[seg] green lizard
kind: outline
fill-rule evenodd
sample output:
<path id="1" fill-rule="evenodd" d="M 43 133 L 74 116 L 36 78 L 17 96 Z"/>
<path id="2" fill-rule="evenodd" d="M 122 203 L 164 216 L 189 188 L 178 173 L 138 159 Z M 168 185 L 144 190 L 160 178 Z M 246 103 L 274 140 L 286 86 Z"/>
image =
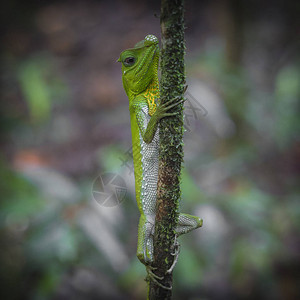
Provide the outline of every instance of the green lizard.
<path id="1" fill-rule="evenodd" d="M 141 262 L 147 266 L 150 266 L 153 260 L 153 241 L 158 173 L 159 151 L 159 130 L 158 125 L 161 118 L 174 116 L 176 114 L 168 111 L 173 107 L 183 102 L 177 98 L 163 104 L 159 104 L 160 97 L 158 75 L 159 52 L 158 39 L 153 35 L 147 35 L 144 39 L 136 44 L 134 48 L 128 49 L 122 52 L 118 61 L 122 63 L 122 79 L 124 88 L 129 99 L 129 106 L 131 122 L 134 167 L 136 198 L 138 207 L 141 214 L 138 229 L 138 239 L 137 256 Z M 183 234 L 202 226 L 202 219 L 186 214 L 179 214 L 178 221 L 178 226 L 175 231 L 176 236 Z"/>

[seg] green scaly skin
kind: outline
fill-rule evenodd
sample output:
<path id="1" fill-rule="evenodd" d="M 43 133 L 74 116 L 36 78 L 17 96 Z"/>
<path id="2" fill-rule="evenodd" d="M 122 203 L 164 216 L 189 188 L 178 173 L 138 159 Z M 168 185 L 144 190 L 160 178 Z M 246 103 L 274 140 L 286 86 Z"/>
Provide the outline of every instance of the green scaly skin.
<path id="1" fill-rule="evenodd" d="M 147 35 L 145 39 L 136 44 L 134 48 L 128 49 L 122 52 L 118 61 L 122 63 L 122 77 L 123 85 L 129 100 L 129 106 L 131 122 L 135 182 L 137 204 L 141 215 L 139 222 L 137 256 L 141 262 L 147 266 L 151 265 L 153 258 L 153 238 L 155 218 L 156 193 L 157 187 L 158 170 L 159 142 L 158 124 L 161 118 L 173 116 L 177 113 L 168 112 L 171 108 L 183 102 L 175 99 L 163 104 L 159 105 L 159 87 L 158 74 L 159 52 L 158 39 L 153 35 Z M 202 219 L 186 214 L 179 214 L 178 222 L 178 226 L 175 231 L 177 236 L 188 232 L 202 226 Z"/>

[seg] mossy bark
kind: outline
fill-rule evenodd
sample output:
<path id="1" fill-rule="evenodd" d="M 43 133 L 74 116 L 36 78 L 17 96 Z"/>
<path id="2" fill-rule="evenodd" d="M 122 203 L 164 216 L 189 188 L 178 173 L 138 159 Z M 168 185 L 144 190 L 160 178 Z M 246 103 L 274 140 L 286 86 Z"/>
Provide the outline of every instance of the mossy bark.
<path id="1" fill-rule="evenodd" d="M 180 183 L 180 179 L 181 167 L 183 159 L 183 106 L 181 103 L 170 111 L 179 113 L 173 117 L 163 118 L 160 123 L 160 159 L 159 166 L 156 220 L 154 239 L 154 260 L 153 267 L 155 267 L 154 273 L 164 279 L 158 280 L 161 285 L 157 285 L 154 281 L 150 280 L 149 295 L 149 300 L 171 299 L 172 295 L 172 289 L 167 289 L 163 287 L 172 287 L 172 274 L 166 274 L 166 272 L 172 265 L 174 258 L 172 254 L 174 250 L 175 229 L 178 221 L 178 203 L 181 196 Z M 162 0 L 161 5 L 161 28 L 162 36 L 161 59 L 161 80 L 160 84 L 161 92 L 161 103 L 166 102 L 177 97 L 183 98 L 185 84 L 184 61 L 185 48 L 184 37 L 184 0 Z"/>

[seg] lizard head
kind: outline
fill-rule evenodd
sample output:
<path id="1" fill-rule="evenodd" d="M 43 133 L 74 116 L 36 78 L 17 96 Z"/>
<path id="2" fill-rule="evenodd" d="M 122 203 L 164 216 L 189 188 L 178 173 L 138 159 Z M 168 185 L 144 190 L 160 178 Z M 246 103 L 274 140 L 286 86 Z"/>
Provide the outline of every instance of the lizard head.
<path id="1" fill-rule="evenodd" d="M 149 85 L 157 76 L 157 72 L 159 56 L 159 52 L 158 39 L 153 35 L 147 35 L 144 39 L 136 44 L 134 48 L 127 49 L 122 52 L 118 61 L 122 63 L 122 75 L 123 85 L 127 95 L 136 95 L 144 91 Z"/>

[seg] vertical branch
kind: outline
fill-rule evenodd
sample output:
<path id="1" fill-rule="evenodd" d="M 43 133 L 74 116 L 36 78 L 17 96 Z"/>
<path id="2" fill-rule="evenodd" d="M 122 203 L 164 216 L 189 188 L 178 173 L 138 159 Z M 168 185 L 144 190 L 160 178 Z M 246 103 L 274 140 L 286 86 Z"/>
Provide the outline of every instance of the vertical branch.
<path id="1" fill-rule="evenodd" d="M 174 252 L 175 230 L 178 219 L 178 203 L 181 195 L 180 182 L 181 165 L 183 160 L 183 105 L 181 104 L 172 109 L 172 112 L 178 112 L 177 116 L 164 118 L 160 121 L 160 154 L 157 197 L 156 208 L 156 218 L 154 240 L 154 261 L 153 265 L 155 274 L 164 278 L 159 281 L 160 285 L 150 279 L 149 292 L 150 300 L 171 299 L 172 295 L 172 290 L 165 287 L 172 287 L 172 274 L 165 274 L 171 266 L 175 257 L 171 254 Z M 185 51 L 184 34 L 184 0 L 161 0 L 161 25 L 162 39 L 161 62 L 161 104 L 177 97 L 183 97 L 185 81 L 184 66 L 184 55 Z"/>

